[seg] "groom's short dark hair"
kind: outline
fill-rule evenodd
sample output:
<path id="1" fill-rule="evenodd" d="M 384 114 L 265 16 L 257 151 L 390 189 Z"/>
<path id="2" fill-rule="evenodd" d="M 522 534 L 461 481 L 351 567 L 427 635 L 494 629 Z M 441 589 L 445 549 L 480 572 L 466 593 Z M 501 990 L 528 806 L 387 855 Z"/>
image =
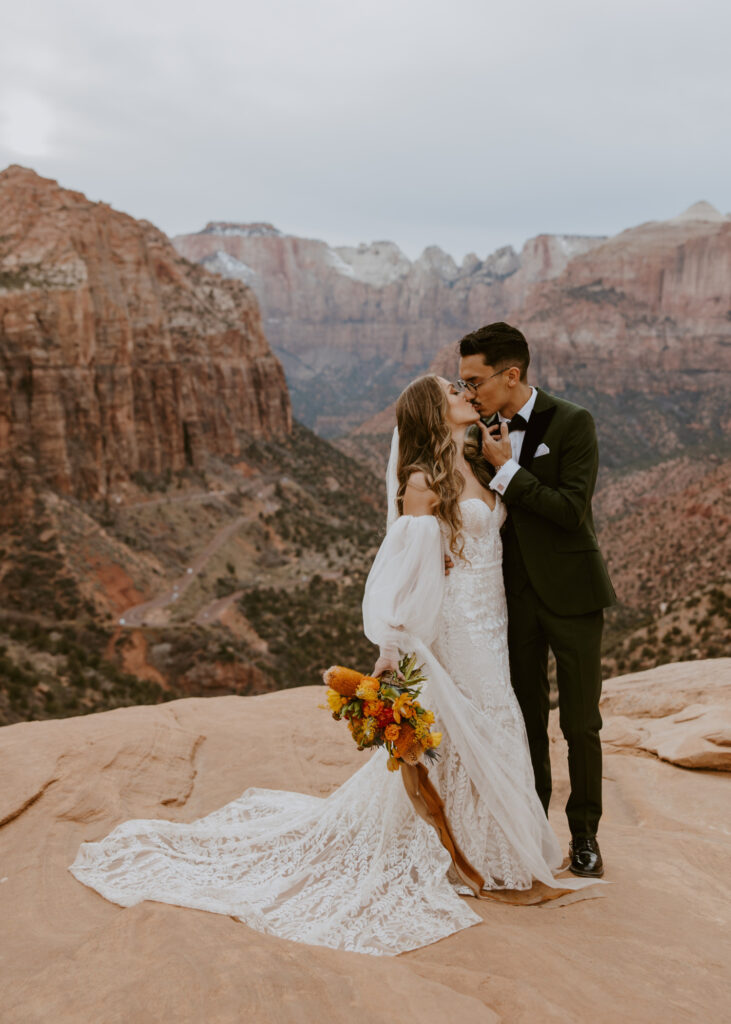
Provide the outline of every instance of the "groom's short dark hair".
<path id="1" fill-rule="evenodd" d="M 530 355 L 525 336 L 516 328 L 504 322 L 495 322 L 464 336 L 459 343 L 460 356 L 482 355 L 486 365 L 499 369 L 512 365 L 519 366 L 521 379 L 525 379 L 530 361 Z"/>

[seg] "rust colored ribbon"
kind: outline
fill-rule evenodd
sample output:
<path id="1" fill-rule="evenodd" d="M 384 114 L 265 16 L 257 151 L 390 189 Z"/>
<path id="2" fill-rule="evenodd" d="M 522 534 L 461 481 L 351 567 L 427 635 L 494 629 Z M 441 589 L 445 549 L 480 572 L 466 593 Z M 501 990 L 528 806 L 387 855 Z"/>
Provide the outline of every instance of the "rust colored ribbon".
<path id="1" fill-rule="evenodd" d="M 421 763 L 411 765 L 401 762 L 401 774 L 404 786 L 417 814 L 437 831 L 443 846 L 449 852 L 455 872 L 477 899 L 490 899 L 515 905 L 530 905 L 549 901 L 570 894 L 573 890 L 551 887 L 535 880 L 530 890 L 489 890 L 484 888 L 484 878 L 473 866 L 461 850 L 454 837 L 446 815 L 443 802 L 429 777 L 427 768 Z"/>

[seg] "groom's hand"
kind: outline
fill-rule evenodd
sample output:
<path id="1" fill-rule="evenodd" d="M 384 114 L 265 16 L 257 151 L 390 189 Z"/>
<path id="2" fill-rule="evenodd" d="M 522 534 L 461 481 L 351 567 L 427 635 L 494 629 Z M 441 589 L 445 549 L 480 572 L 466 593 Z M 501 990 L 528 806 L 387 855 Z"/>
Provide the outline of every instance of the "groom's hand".
<path id="1" fill-rule="evenodd" d="M 490 429 L 486 427 L 484 423 L 479 422 L 483 437 L 482 452 L 486 460 L 497 469 L 512 458 L 512 449 L 507 424 L 503 423 Z"/>

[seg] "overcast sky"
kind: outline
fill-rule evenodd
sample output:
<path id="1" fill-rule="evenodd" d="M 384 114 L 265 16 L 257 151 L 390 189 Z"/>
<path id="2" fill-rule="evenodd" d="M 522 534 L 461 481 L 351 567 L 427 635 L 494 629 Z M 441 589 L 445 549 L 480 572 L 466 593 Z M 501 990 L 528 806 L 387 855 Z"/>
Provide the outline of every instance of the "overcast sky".
<path id="1" fill-rule="evenodd" d="M 438 244 L 459 259 L 470 250 L 481 255 L 542 232 L 606 234 L 643 221 L 671 217 L 700 198 L 731 212 L 731 5 L 725 0 L 615 0 L 603 5 L 584 0 L 328 0 L 131 0 L 109 4 L 93 0 L 28 0 L 4 7 L 0 36 L 0 166 L 18 162 L 138 217 L 146 217 L 170 234 L 200 230 L 208 220 L 269 220 L 284 231 L 343 244 L 389 238 L 414 257 L 428 244 Z"/>

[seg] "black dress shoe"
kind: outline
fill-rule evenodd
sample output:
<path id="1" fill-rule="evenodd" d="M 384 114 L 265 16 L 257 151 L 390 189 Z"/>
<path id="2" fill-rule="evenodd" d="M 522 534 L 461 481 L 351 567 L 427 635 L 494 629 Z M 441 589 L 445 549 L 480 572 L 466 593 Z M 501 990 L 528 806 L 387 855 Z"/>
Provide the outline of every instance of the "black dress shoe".
<path id="1" fill-rule="evenodd" d="M 589 837 L 580 837 L 572 839 L 569 850 L 571 859 L 570 870 L 573 874 L 584 877 L 602 877 L 604 872 L 602 858 L 597 839 Z"/>

